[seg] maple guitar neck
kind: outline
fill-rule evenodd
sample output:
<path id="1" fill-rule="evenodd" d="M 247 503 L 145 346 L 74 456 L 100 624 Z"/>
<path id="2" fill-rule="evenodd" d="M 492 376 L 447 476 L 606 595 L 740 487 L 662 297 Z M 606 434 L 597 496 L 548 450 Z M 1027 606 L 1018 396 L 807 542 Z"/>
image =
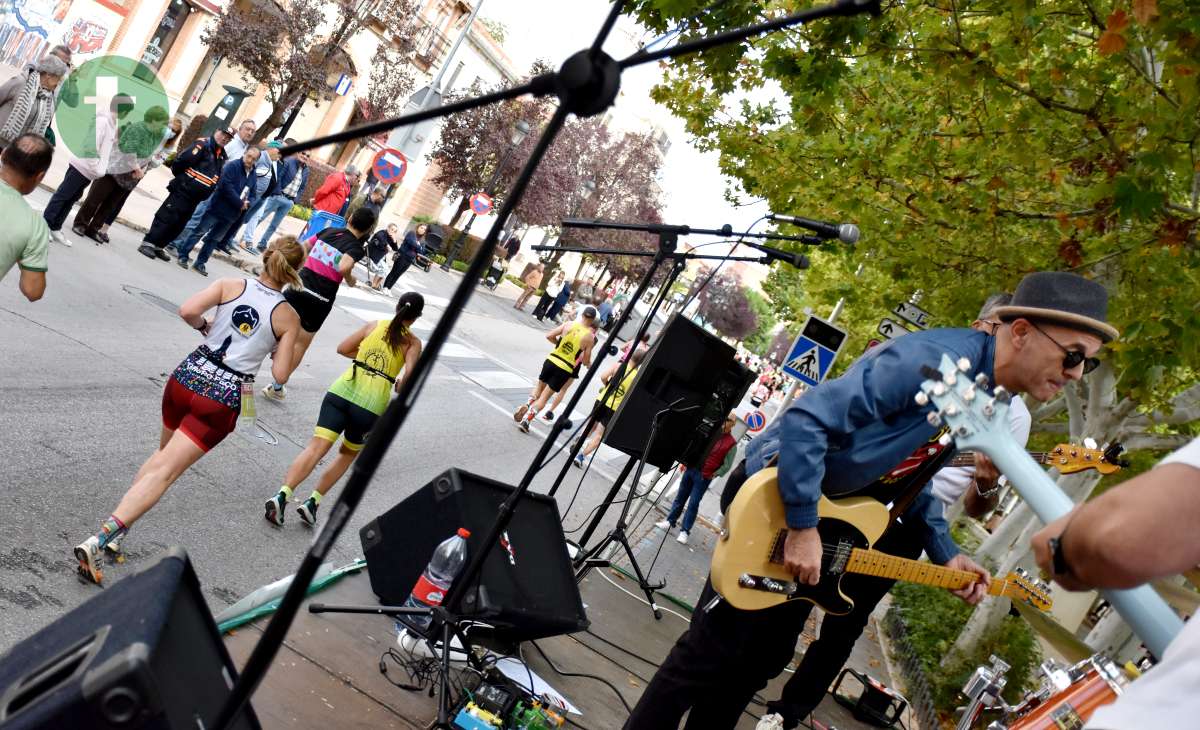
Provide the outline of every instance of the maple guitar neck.
<path id="1" fill-rule="evenodd" d="M 846 566 L 846 572 L 863 574 L 957 590 L 964 588 L 979 581 L 980 576 L 976 573 L 944 567 L 921 561 L 903 558 L 872 550 L 856 548 L 851 550 L 851 554 Z M 1008 587 L 1008 581 L 993 577 L 988 586 L 987 591 L 990 595 L 997 596 L 1005 595 Z"/>

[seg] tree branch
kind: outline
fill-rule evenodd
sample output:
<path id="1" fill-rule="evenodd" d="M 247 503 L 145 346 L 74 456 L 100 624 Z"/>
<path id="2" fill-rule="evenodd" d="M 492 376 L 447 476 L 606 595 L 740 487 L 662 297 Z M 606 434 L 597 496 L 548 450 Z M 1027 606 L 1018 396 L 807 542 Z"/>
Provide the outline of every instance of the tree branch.
<path id="1" fill-rule="evenodd" d="M 1194 438 L 1190 435 L 1181 434 L 1169 435 L 1145 434 L 1136 434 L 1122 442 L 1128 451 L 1147 449 L 1158 450 L 1173 450 L 1190 443 Z"/>
<path id="2" fill-rule="evenodd" d="M 1066 411 L 1067 405 L 1064 397 L 1057 397 L 1051 401 L 1038 407 L 1032 414 L 1034 423 L 1057 416 Z"/>
<path id="3" fill-rule="evenodd" d="M 1073 439 L 1078 438 L 1082 432 L 1085 424 L 1085 420 L 1083 410 L 1083 404 L 1081 400 L 1080 395 L 1073 383 L 1069 383 L 1062 390 L 1066 402 L 1069 418 L 1068 422 L 1069 428 L 1069 433 Z"/>

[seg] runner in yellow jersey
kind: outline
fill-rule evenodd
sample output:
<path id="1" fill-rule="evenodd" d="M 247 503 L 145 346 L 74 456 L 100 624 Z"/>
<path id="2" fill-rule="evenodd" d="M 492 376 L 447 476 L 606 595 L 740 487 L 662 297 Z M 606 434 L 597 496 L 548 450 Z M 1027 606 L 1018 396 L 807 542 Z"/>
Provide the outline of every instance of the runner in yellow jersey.
<path id="1" fill-rule="evenodd" d="M 338 353 L 353 360 L 353 364 L 331 385 L 322 402 L 314 434 L 306 448 L 295 459 L 287 470 L 282 488 L 265 503 L 265 519 L 277 525 L 284 524 L 284 509 L 292 494 L 311 473 L 341 436 L 342 444 L 337 456 L 321 475 L 315 490 L 296 510 L 304 522 L 311 526 L 316 525 L 316 512 L 322 498 L 343 475 L 360 452 L 372 427 L 389 404 L 393 390 L 397 393 L 403 383 L 412 373 L 421 352 L 422 343 L 410 330 L 422 313 L 424 301 L 420 294 L 408 291 L 398 299 L 394 319 L 369 322 L 345 339 L 338 347 Z M 399 377 L 402 367 L 405 375 Z"/>
<path id="2" fill-rule="evenodd" d="M 647 351 L 646 348 L 639 347 L 634 349 L 621 381 L 613 393 L 608 393 L 608 386 L 611 380 L 616 374 L 616 369 L 611 369 L 601 376 L 604 385 L 597 397 L 593 411 L 594 420 L 589 441 L 575 458 L 575 465 L 582 468 L 586 457 L 595 451 L 599 446 L 610 420 L 631 388 Z"/>
<path id="3" fill-rule="evenodd" d="M 598 314 L 596 307 L 586 306 L 580 320 L 563 324 L 548 333 L 546 339 L 556 346 L 544 362 L 536 385 L 528 401 L 517 409 L 513 415 L 519 429 L 527 433 L 538 411 L 545 406 L 550 397 L 562 389 L 577 371 L 578 366 L 590 367 L 592 349 L 595 343 Z"/>

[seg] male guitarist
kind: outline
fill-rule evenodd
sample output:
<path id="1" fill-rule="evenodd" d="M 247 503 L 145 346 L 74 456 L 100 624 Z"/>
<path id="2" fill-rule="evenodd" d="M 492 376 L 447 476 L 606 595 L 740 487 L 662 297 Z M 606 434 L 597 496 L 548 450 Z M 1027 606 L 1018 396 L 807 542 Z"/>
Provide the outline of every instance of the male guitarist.
<path id="1" fill-rule="evenodd" d="M 854 608 L 846 615 L 825 614 L 821 622 L 819 638 L 807 647 L 801 662 L 784 687 L 779 699 L 768 703 L 768 715 L 777 714 L 783 727 L 789 730 L 810 714 L 822 700 L 828 688 L 850 655 L 877 604 L 896 582 L 891 579 L 860 574 L 847 574 L 841 582 L 842 592 L 854 602 Z M 1000 475 L 987 457 L 976 453 L 974 467 L 950 467 L 939 470 L 929 483 L 930 492 L 945 508 L 962 497 L 967 515 L 981 517 L 996 506 Z M 909 559 L 919 559 L 924 549 L 925 541 L 920 522 L 906 519 L 894 523 L 872 547 L 876 550 Z M 1012 296 L 1006 293 L 990 296 L 970 328 L 990 335 L 1002 326 L 994 311 L 1011 303 Z M 1014 398 L 1009 409 L 1010 429 L 1015 440 L 1023 447 L 1027 442 L 1031 426 L 1031 415 L 1021 399 Z M 880 481 L 886 481 L 901 469 L 894 469 Z M 904 460 L 905 469 L 918 467 Z"/>
<path id="2" fill-rule="evenodd" d="M 884 480 L 902 462 L 931 461 L 905 473 L 928 479 L 928 472 L 953 450 L 932 448 L 939 430 L 926 419 L 933 406 L 919 406 L 913 398 L 925 376 L 922 367 L 936 367 L 943 354 L 969 361 L 968 378 L 981 374 L 1010 391 L 1045 400 L 1095 366 L 1094 354 L 1118 334 L 1107 322 L 1107 293 L 1101 285 L 1070 273 L 1038 272 L 1023 278 L 1010 305 L 995 310 L 1001 323 L 994 336 L 968 329 L 942 329 L 909 334 L 872 349 L 841 377 L 821 384 L 799 399 L 747 448 L 746 472 L 753 475 L 778 453 L 780 495 L 785 506 L 788 530 L 784 550 L 785 567 L 803 584 L 816 584 L 821 576 L 822 543 L 816 528 L 819 497 L 872 496 L 885 503 L 903 498 L 916 479 Z M 740 611 L 719 600 L 708 581 L 703 590 L 688 630 L 680 637 L 640 699 L 625 727 L 629 730 L 674 729 L 689 710 L 688 728 L 733 728 L 748 701 L 787 665 L 812 605 L 806 601 L 792 601 L 760 611 Z M 915 529 L 933 562 L 980 575 L 979 581 L 954 593 L 969 603 L 977 603 L 985 593 L 988 573 L 960 552 L 949 535 L 941 507 L 925 485 L 900 518 L 906 529 Z"/>

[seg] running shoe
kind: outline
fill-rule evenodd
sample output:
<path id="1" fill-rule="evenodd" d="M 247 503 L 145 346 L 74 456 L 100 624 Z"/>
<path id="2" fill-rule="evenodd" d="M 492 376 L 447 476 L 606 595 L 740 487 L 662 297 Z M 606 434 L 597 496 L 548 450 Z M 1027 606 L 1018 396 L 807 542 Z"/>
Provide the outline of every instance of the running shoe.
<path id="1" fill-rule="evenodd" d="M 553 411 L 548 411 L 544 414 L 543 419 L 549 422 L 553 421 L 554 417 Z"/>
<path id="2" fill-rule="evenodd" d="M 670 530 L 673 526 L 668 520 L 664 519 L 655 523 L 655 527 L 659 529 L 663 529 Z"/>
<path id="3" fill-rule="evenodd" d="M 513 417 L 514 421 L 521 422 L 524 417 L 528 411 L 529 407 L 529 404 L 523 404 L 514 412 Z"/>
<path id="4" fill-rule="evenodd" d="M 518 429 L 524 433 L 529 433 L 530 429 L 530 425 L 528 420 L 522 420 L 518 425 Z"/>
<path id="5" fill-rule="evenodd" d="M 72 243 L 60 229 L 56 231 L 51 231 L 49 235 L 49 239 L 54 242 L 69 247 L 73 245 Z"/>
<path id="6" fill-rule="evenodd" d="M 583 468 L 585 459 L 584 455 L 580 452 L 573 461 L 574 466 L 579 468 Z"/>
<path id="7" fill-rule="evenodd" d="M 98 585 L 102 584 L 103 576 L 100 565 L 100 559 L 101 551 L 98 537 L 93 535 L 79 545 L 74 548 L 74 554 L 78 562 L 77 570 L 80 577 Z"/>
<path id="8" fill-rule="evenodd" d="M 316 517 L 318 505 L 311 496 L 298 506 L 296 510 L 304 523 L 310 526 L 315 526 L 317 521 Z"/>
<path id="9" fill-rule="evenodd" d="M 286 500 L 282 492 L 277 492 L 274 496 L 265 502 L 265 519 L 278 526 L 284 525 L 284 509 L 286 504 Z"/>
<path id="10" fill-rule="evenodd" d="M 687 530 L 682 530 L 679 534 L 677 538 L 677 542 L 684 545 L 688 545 L 689 534 Z"/>
<path id="11" fill-rule="evenodd" d="M 123 533 L 108 541 L 104 547 L 105 554 L 111 559 L 118 563 L 123 563 L 125 560 L 125 556 L 121 548 L 121 542 L 126 534 Z"/>
<path id="12" fill-rule="evenodd" d="M 262 392 L 264 397 L 281 403 L 286 397 L 286 387 L 282 387 L 277 390 L 272 385 L 268 385 L 263 388 Z"/>

